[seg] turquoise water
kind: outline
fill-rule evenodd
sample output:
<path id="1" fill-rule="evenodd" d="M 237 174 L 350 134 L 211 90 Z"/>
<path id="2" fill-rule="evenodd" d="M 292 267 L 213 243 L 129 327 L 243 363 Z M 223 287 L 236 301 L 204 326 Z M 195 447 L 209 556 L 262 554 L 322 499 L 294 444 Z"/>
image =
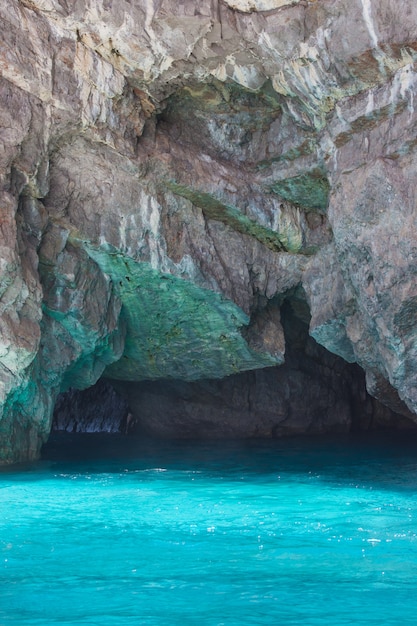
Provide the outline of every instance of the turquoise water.
<path id="1" fill-rule="evenodd" d="M 304 440 L 243 444 L 156 444 L 90 436 L 78 439 L 78 448 L 69 448 L 60 440 L 46 451 L 49 459 L 21 469 L 0 472 L 0 626 L 96 625 L 214 626 L 231 625 L 415 625 L 417 616 L 417 443 L 412 441 Z"/>

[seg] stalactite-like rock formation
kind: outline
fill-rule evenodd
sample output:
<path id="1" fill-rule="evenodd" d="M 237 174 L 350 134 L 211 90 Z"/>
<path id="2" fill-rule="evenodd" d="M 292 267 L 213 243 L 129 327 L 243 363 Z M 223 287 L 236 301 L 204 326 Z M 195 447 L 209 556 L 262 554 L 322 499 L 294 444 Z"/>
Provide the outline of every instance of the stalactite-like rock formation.
<path id="1" fill-rule="evenodd" d="M 2 190 L 0 213 L 0 460 L 10 462 L 36 457 L 49 432 L 56 397 L 69 389 L 87 389 L 103 376 L 130 387 L 141 380 L 199 382 L 282 365 L 291 351 L 281 320 L 284 303 L 302 302 L 310 336 L 328 351 L 364 369 L 368 392 L 397 414 L 415 420 L 417 405 L 416 157 L 416 113 L 417 5 L 411 0 L 271 0 L 190 2 L 109 0 L 11 0 L 0 7 L 0 182 Z M 283 385 L 280 375 L 270 384 Z"/>

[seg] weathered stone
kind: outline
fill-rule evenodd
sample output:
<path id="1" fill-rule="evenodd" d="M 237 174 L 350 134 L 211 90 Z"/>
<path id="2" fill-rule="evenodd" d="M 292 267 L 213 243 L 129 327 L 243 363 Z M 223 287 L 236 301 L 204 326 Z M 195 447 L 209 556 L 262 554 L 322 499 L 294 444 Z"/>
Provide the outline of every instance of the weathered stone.
<path id="1" fill-rule="evenodd" d="M 230 382 L 207 383 L 212 401 L 254 386 L 259 408 L 255 416 L 241 405 L 247 434 L 349 428 L 354 421 L 345 401 L 338 417 L 325 407 L 338 399 L 303 372 L 302 359 L 291 360 L 298 333 L 283 334 L 282 306 L 290 298 L 301 319 L 310 324 L 310 334 L 329 351 L 364 368 L 370 393 L 406 418 L 417 414 L 416 253 L 415 197 L 417 129 L 414 101 L 417 84 L 417 5 L 411 0 L 305 0 L 244 0 L 191 2 L 110 0 L 64 3 L 53 0 L 11 0 L 0 7 L 0 188 L 0 463 L 35 458 L 50 429 L 53 406 L 61 390 L 91 387 L 104 373 L 124 381 L 181 379 L 170 386 L 224 376 L 287 361 L 282 370 L 244 374 Z M 369 422 L 391 425 L 394 415 L 375 408 L 365 411 Z M 279 427 L 282 402 L 298 416 L 291 427 Z M 302 418 L 303 402 L 317 407 L 314 419 Z M 328 371 L 319 368 L 324 381 L 334 380 Z"/>
<path id="2" fill-rule="evenodd" d="M 109 384 L 102 378 L 94 386 L 82 391 L 71 389 L 59 395 L 55 404 L 52 425 L 52 430 L 56 431 L 79 432 L 105 432 L 109 433 L 122 432 L 128 434 L 129 428 L 133 426 L 128 418 L 129 413 L 127 401 Z"/>

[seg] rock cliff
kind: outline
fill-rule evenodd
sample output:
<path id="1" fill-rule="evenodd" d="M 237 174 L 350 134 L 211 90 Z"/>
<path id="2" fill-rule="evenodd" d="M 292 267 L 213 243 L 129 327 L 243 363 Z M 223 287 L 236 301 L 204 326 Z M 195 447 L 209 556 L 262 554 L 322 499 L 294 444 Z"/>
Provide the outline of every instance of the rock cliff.
<path id="1" fill-rule="evenodd" d="M 367 391 L 387 408 L 375 411 L 386 420 L 417 419 L 417 240 L 415 199 L 417 129 L 415 108 L 417 43 L 417 6 L 413 0 L 181 0 L 10 0 L 0 5 L 0 137 L 0 458 L 3 463 L 35 458 L 49 433 L 57 395 L 70 389 L 89 389 L 104 375 L 126 392 L 133 412 L 152 422 L 153 397 L 165 398 L 169 388 L 186 403 L 229 407 L 235 424 L 222 429 L 239 433 L 239 411 L 244 435 L 279 434 L 294 405 L 296 417 L 288 432 L 352 427 L 353 412 L 345 409 L 361 386 L 354 363 L 365 371 Z M 300 413 L 316 395 L 315 409 L 323 417 L 301 424 Z M 337 373 L 349 381 L 343 408 L 336 403 L 341 388 L 331 382 Z M 251 388 L 257 389 L 257 411 L 250 411 Z M 292 348 L 302 335 L 304 352 Z M 311 337 L 294 332 L 301 325 Z M 177 429 L 188 429 L 179 419 Z"/>

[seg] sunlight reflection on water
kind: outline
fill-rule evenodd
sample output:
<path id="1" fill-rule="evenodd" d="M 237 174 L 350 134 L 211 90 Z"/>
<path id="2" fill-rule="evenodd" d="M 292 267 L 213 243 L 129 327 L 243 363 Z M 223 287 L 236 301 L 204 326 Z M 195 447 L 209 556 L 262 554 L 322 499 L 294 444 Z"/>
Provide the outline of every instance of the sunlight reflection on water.
<path id="1" fill-rule="evenodd" d="M 20 470 L 3 470 L 0 474 L 0 625 L 96 624 L 101 626 L 144 624 L 159 626 L 194 625 L 297 624 L 318 625 L 415 624 L 417 560 L 417 443 L 404 440 L 316 440 L 297 439 L 275 442 L 195 443 L 154 443 L 89 436 L 76 438 L 71 448 L 65 438 L 50 445 L 45 460 Z"/>

